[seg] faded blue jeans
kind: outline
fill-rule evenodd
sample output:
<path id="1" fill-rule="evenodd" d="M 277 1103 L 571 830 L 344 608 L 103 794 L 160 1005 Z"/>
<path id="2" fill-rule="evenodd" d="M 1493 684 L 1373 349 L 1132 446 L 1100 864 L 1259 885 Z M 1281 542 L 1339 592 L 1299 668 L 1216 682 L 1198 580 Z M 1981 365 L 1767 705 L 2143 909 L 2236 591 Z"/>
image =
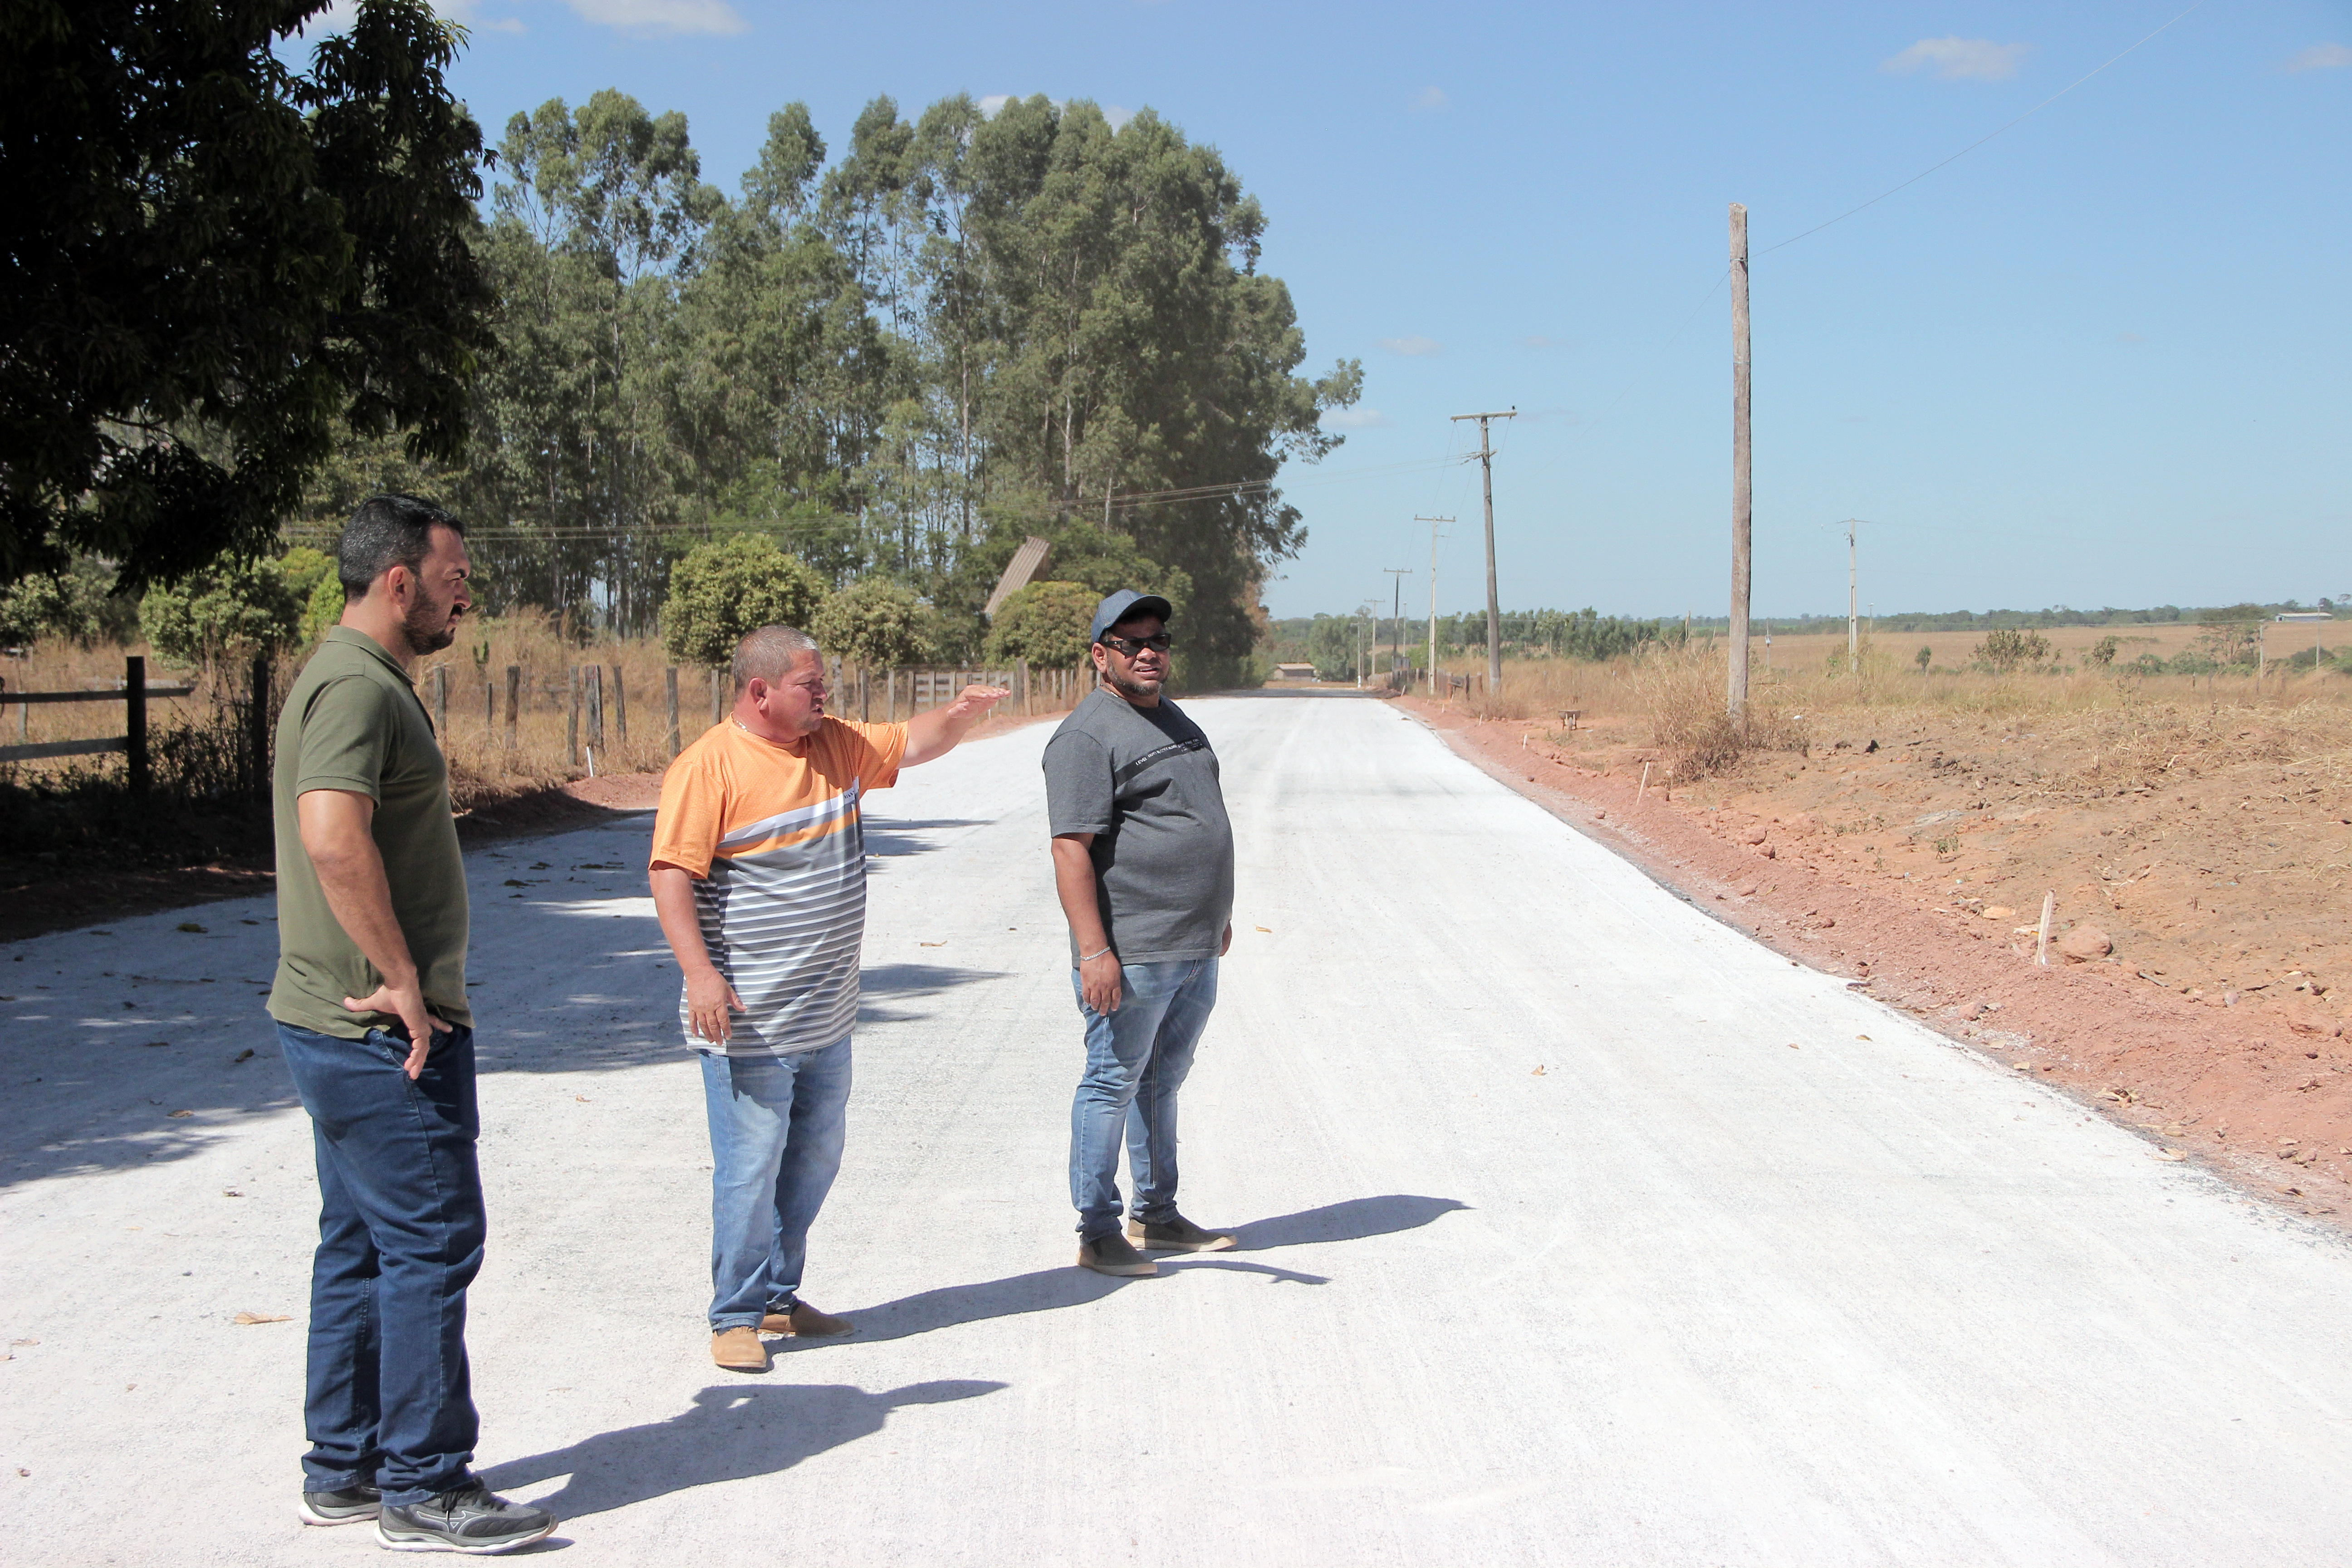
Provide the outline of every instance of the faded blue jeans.
<path id="1" fill-rule="evenodd" d="M 1090 1241 L 1119 1228 L 1121 1205 L 1117 1178 L 1122 1126 L 1135 1189 L 1131 1216 L 1146 1223 L 1163 1222 L 1175 1214 L 1178 1180 L 1177 1098 L 1216 999 L 1218 960 L 1207 959 L 1124 965 L 1120 1006 L 1107 1017 L 1087 1005 L 1077 970 L 1071 973 L 1085 1026 L 1086 1067 L 1073 1102 L 1070 1179 L 1080 1238 Z"/>
<path id="2" fill-rule="evenodd" d="M 790 1311 L 802 1281 L 808 1234 L 840 1167 L 845 1140 L 845 1107 L 851 1086 L 851 1040 L 845 1038 L 828 1047 L 784 1055 L 732 1058 L 707 1051 L 701 1055 L 713 1163 L 713 1297 L 709 1315 L 713 1331 L 758 1324 L 769 1310 Z"/>
<path id="3" fill-rule="evenodd" d="M 422 1074 L 412 1081 L 404 1070 L 409 1042 L 379 1028 L 358 1039 L 332 1037 L 281 1023 L 275 1026 L 284 1060 L 313 1126 L 320 1212 L 311 1284 L 305 1423 L 311 1447 L 303 1461 L 305 1491 L 338 1490 L 372 1481 L 391 1505 L 408 1506 L 467 1484 L 478 1428 L 465 1339 L 467 1292 L 482 1262 L 486 1225 L 476 1150 L 478 1125 L 472 1029 L 436 1032 Z"/>

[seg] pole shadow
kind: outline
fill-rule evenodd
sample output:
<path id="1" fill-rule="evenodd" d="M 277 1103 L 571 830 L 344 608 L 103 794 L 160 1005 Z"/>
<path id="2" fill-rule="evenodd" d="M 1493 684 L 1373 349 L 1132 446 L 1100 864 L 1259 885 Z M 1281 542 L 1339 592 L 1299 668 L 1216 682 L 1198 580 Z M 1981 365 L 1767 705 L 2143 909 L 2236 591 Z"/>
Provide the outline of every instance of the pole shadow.
<path id="1" fill-rule="evenodd" d="M 893 1341 L 973 1322 L 1092 1304 L 1121 1289 L 1204 1269 L 1257 1274 L 1271 1284 L 1328 1285 L 1328 1278 L 1239 1259 L 1234 1252 L 1370 1238 L 1418 1228 L 1468 1205 L 1453 1200 L 1399 1194 L 1346 1201 L 1235 1227 L 1236 1247 L 1222 1254 L 1159 1255 L 1160 1275 L 1142 1279 L 1113 1278 L 1075 1267 L 1039 1270 L 985 1282 L 943 1287 L 850 1312 L 857 1332 L 840 1339 L 781 1340 L 771 1342 L 772 1353 L 781 1356 Z"/>
<path id="2" fill-rule="evenodd" d="M 499 1492 L 511 1491 L 562 1475 L 570 1478 L 559 1491 L 532 1500 L 566 1521 L 619 1509 L 695 1487 L 778 1473 L 831 1448 L 879 1433 L 893 1412 L 912 1405 L 942 1404 L 985 1395 L 1010 1386 L 998 1381 L 943 1380 L 914 1384 L 877 1394 L 848 1385 L 749 1386 L 728 1383 L 696 1393 L 690 1408 L 667 1420 L 597 1434 L 562 1449 L 502 1463 L 481 1472 L 484 1482 Z"/>

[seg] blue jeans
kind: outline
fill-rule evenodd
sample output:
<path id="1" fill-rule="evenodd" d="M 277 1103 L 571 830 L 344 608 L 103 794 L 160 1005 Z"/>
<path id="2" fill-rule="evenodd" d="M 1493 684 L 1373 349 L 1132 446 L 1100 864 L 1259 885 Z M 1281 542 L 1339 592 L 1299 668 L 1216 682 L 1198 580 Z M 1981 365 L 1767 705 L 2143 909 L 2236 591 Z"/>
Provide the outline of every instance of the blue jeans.
<path id="1" fill-rule="evenodd" d="M 466 1293 L 482 1261 L 486 1221 L 476 1153 L 478 1125 L 472 1030 L 464 1026 L 435 1035 L 425 1069 L 413 1083 L 403 1070 L 409 1043 L 381 1029 L 353 1040 L 278 1024 L 278 1043 L 302 1104 L 311 1117 L 321 1206 L 309 1323 L 304 1490 L 334 1490 L 372 1480 L 388 1503 L 406 1506 L 467 1484 L 478 1428 L 465 1342 Z"/>
<path id="2" fill-rule="evenodd" d="M 1121 1206 L 1117 1179 L 1122 1124 L 1136 1193 L 1131 1215 L 1147 1223 L 1163 1222 L 1177 1212 L 1177 1094 L 1191 1068 L 1195 1048 L 1216 1000 L 1218 962 L 1211 959 L 1124 965 L 1120 1006 L 1107 1018 L 1087 1005 L 1077 970 L 1071 973 L 1086 1028 L 1087 1065 L 1073 1102 L 1070 1179 L 1081 1239 L 1091 1240 L 1118 1231 Z"/>
<path id="3" fill-rule="evenodd" d="M 739 1326 L 757 1326 L 767 1310 L 788 1311 L 796 1301 L 804 1266 L 808 1233 L 838 1171 L 844 1148 L 845 1107 L 851 1086 L 851 1041 L 846 1038 L 828 1047 L 785 1055 L 734 1058 L 702 1052 L 707 1111 L 713 1153 L 713 1297 L 709 1315 L 713 1332 Z"/>

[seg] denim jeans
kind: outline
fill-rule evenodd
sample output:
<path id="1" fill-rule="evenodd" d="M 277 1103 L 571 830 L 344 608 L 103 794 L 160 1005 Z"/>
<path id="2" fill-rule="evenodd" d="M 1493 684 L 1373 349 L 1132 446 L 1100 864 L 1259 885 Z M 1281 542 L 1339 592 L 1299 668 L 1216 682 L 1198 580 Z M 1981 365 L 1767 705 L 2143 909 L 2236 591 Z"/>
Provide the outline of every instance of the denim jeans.
<path id="1" fill-rule="evenodd" d="M 466 1293 L 482 1261 L 486 1223 L 476 1152 L 478 1125 L 472 1030 L 465 1026 L 435 1036 L 423 1074 L 412 1083 L 404 1070 L 409 1043 L 381 1029 L 353 1040 L 278 1024 L 278 1043 L 302 1104 L 312 1119 L 321 1208 L 309 1323 L 304 1490 L 336 1490 L 373 1479 L 388 1503 L 406 1506 L 466 1484 L 478 1428 L 465 1342 Z"/>
<path id="2" fill-rule="evenodd" d="M 708 1051 L 701 1056 L 713 1156 L 713 1298 L 708 1316 L 714 1332 L 739 1326 L 757 1326 L 767 1310 L 790 1310 L 802 1282 L 808 1233 L 839 1169 L 844 1147 L 845 1107 L 851 1085 L 851 1040 L 815 1050 L 767 1057 L 729 1057 Z"/>
<path id="3" fill-rule="evenodd" d="M 1162 1222 L 1175 1214 L 1178 1180 L 1177 1098 L 1216 999 L 1217 959 L 1127 964 L 1119 1007 L 1107 1018 L 1087 1005 L 1077 970 L 1071 973 L 1086 1028 L 1086 1067 L 1073 1102 L 1070 1179 L 1081 1239 L 1095 1239 L 1118 1229 L 1121 1205 L 1117 1178 L 1122 1123 L 1136 1196 L 1129 1213 L 1145 1223 Z"/>

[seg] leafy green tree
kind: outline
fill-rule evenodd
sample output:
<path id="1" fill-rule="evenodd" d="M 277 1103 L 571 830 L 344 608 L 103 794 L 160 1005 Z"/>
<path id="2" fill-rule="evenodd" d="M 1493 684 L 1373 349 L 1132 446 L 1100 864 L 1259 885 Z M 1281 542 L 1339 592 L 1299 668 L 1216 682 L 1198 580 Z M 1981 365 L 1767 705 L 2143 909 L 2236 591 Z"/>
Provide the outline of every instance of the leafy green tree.
<path id="1" fill-rule="evenodd" d="M 816 613 L 811 631 L 827 652 L 850 663 L 878 668 L 923 663 L 933 643 L 930 612 L 911 591 L 886 581 L 869 579 L 833 593 Z"/>
<path id="2" fill-rule="evenodd" d="M 1933 651 L 1931 646 L 1922 645 L 1914 656 L 1914 660 L 1923 677 L 1927 676 L 1929 672 L 1933 658 Z M 2107 641 L 2112 644 L 2115 639 L 2111 638 Z"/>
<path id="3" fill-rule="evenodd" d="M 77 557 L 63 573 L 30 575 L 0 591 L 0 646 L 20 647 L 46 635 L 73 641 L 87 650 L 102 642 L 127 644 L 138 636 L 136 600 L 112 591 L 115 573 L 107 563 L 89 557 Z"/>
<path id="4" fill-rule="evenodd" d="M 1006 663 L 1025 658 L 1034 668 L 1075 668 L 1087 658 L 1090 622 L 1102 595 L 1087 585 L 1072 582 L 1049 581 L 1032 584 L 1009 595 L 999 607 L 986 640 L 986 656 L 992 662 Z"/>
<path id="5" fill-rule="evenodd" d="M 211 668 L 225 660 L 241 659 L 260 652 L 275 653 L 296 643 L 304 608 L 278 562 L 265 560 L 245 562 L 228 561 L 188 574 L 177 583 L 152 587 L 140 603 L 141 630 L 159 655 L 178 664 Z"/>
<path id="6" fill-rule="evenodd" d="M 226 552 L 259 555 L 344 426 L 371 437 L 403 428 L 415 453 L 453 457 L 465 440 L 467 384 L 489 337 L 488 289 L 470 247 L 480 133 L 443 80 L 461 35 L 424 0 L 362 0 L 351 29 L 319 43 L 304 73 L 279 53 L 327 0 L 21 0 L 0 14 L 0 584 L 61 568 L 76 551 L 114 559 L 125 588 L 179 578 Z"/>
<path id="7" fill-rule="evenodd" d="M 784 553 L 761 535 L 744 534 L 695 547 L 673 570 L 661 619 L 666 650 L 679 661 L 716 668 L 728 664 L 741 636 L 760 626 L 778 624 L 809 628 L 821 608 L 828 592 L 823 579 L 806 564 Z"/>

